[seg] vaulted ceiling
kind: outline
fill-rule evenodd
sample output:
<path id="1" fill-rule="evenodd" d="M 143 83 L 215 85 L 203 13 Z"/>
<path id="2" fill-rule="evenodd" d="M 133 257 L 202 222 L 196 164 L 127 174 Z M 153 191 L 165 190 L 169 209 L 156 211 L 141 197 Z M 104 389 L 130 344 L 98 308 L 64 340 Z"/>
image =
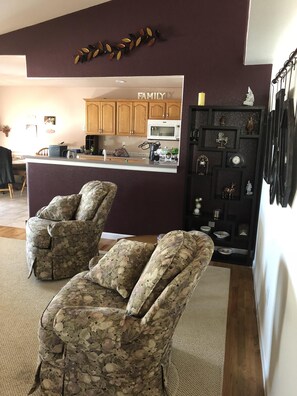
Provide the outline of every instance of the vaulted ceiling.
<path id="1" fill-rule="evenodd" d="M 278 0 L 250 0 L 250 12 L 248 26 L 245 54 L 245 64 L 249 65 L 254 64 L 268 64 L 273 62 L 276 47 L 281 36 L 284 26 L 291 24 L 297 25 L 297 4 L 296 0 L 282 0 L 281 4 Z M 33 0 L 10 0 L 1 4 L 0 23 L 0 34 L 3 34 L 42 22 L 77 11 L 104 3 L 112 0 Z M 8 77 L 12 83 L 15 74 L 17 79 L 23 78 L 26 71 L 24 68 L 26 62 L 20 57 L 0 57 L 0 71 L 1 85 L 4 85 L 5 78 L 9 84 Z M 10 70 L 9 76 L 5 75 L 5 71 Z M 197 5 L 199 8 L 199 1 Z"/>
<path id="2" fill-rule="evenodd" d="M 10 0 L 8 1 L 2 1 L 0 17 L 0 34 L 6 33 L 43 22 L 58 17 L 78 11 L 110 1 L 111 0 L 30 0 Z"/>

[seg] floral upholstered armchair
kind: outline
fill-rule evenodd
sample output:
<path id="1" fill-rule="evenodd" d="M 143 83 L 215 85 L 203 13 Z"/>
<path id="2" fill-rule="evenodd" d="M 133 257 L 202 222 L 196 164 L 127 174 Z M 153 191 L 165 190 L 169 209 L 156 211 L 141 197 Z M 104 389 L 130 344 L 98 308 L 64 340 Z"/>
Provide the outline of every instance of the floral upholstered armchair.
<path id="1" fill-rule="evenodd" d="M 29 394 L 33 394 L 39 386 L 42 395 L 54 396 L 87 395 L 122 396 L 127 395 L 156 396 L 167 395 L 166 383 L 167 379 L 173 333 L 180 317 L 197 283 L 210 260 L 213 252 L 213 243 L 210 237 L 198 231 L 188 232 L 178 230 L 166 234 L 156 245 L 121 239 L 103 258 L 95 257 L 90 261 L 90 270 L 76 275 L 64 286 L 47 307 L 40 320 L 39 337 L 39 359 L 34 384 Z"/>
<path id="2" fill-rule="evenodd" d="M 98 254 L 98 244 L 118 188 L 114 183 L 94 180 L 87 183 L 82 187 L 79 193 L 66 196 L 58 196 L 52 199 L 48 206 L 41 208 L 34 217 L 30 218 L 26 224 L 26 252 L 29 275 L 33 272 L 39 280 L 50 280 L 67 278 L 87 269 L 90 258 Z"/>

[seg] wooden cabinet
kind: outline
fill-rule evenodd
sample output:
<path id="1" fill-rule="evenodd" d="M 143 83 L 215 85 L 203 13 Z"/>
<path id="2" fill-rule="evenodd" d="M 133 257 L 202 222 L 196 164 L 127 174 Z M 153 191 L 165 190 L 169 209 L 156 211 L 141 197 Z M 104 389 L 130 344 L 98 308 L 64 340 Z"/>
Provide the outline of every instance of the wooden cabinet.
<path id="1" fill-rule="evenodd" d="M 160 101 L 156 102 L 150 102 L 149 105 L 149 118 L 152 119 L 168 119 L 179 120 L 181 117 L 181 102 L 179 101 Z"/>
<path id="2" fill-rule="evenodd" d="M 168 119 L 179 120 L 181 115 L 181 102 L 176 100 L 168 101 L 155 101 L 133 100 L 121 100 L 85 99 L 86 103 L 86 134 L 91 135 L 109 135 L 134 136 L 147 137 L 147 122 L 148 118 L 153 119 Z"/>
<path id="3" fill-rule="evenodd" d="M 251 266 L 254 258 L 262 180 L 263 160 L 263 130 L 264 108 L 243 106 L 237 107 L 197 106 L 190 106 L 188 146 L 189 160 L 188 165 L 186 195 L 185 230 L 200 230 L 204 226 L 210 227 L 209 234 L 214 241 L 216 247 L 212 260 Z M 196 203 L 198 207 L 195 211 Z"/>
<path id="4" fill-rule="evenodd" d="M 90 100 L 86 100 L 86 133 L 94 135 L 114 135 L 116 131 L 116 102 L 114 101 Z"/>
<path id="5" fill-rule="evenodd" d="M 140 136 L 144 137 L 147 136 L 147 130 L 148 108 L 148 102 L 142 101 L 117 101 L 117 135 L 128 136 Z"/>

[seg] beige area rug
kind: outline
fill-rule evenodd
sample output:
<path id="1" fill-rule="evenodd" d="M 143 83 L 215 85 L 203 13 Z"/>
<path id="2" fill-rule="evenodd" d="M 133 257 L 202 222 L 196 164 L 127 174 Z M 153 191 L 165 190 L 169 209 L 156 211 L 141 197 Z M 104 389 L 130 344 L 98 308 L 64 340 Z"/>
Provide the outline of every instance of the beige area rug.
<path id="1" fill-rule="evenodd" d="M 25 260 L 25 241 L 0 238 L 0 321 L 1 325 L 0 336 L 0 396 L 25 396 L 30 388 L 33 381 L 36 364 L 38 349 L 37 329 L 40 316 L 50 300 L 67 281 L 41 282 L 32 277 L 27 280 L 27 270 Z M 173 364 L 170 371 L 169 384 L 171 396 L 220 396 L 222 385 L 229 283 L 229 270 L 216 267 L 208 267 L 196 289 L 179 323 L 174 336 L 174 344 L 172 359 Z M 40 393 L 35 391 L 34 396 Z"/>
<path id="2" fill-rule="evenodd" d="M 229 292 L 230 269 L 208 266 L 196 288 L 177 326 L 173 339 L 172 364 L 169 381 L 170 396 L 220 396 L 222 392 L 227 316 Z M 177 392 L 175 386 L 176 382 L 178 385 Z"/>

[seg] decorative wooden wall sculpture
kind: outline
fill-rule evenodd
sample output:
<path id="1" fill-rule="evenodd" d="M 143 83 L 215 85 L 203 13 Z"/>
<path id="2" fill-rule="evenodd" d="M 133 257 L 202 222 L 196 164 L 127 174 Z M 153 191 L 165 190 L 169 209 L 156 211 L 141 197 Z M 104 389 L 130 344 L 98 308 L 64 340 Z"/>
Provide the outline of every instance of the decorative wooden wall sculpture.
<path id="1" fill-rule="evenodd" d="M 117 43 L 112 43 L 105 41 L 99 41 L 95 44 L 89 45 L 78 50 L 74 58 L 74 63 L 84 62 L 89 61 L 101 55 L 108 55 L 109 60 L 115 59 L 120 60 L 122 56 L 130 53 L 134 49 L 140 46 L 140 45 L 147 44 L 147 46 L 152 46 L 156 41 L 161 39 L 160 33 L 157 29 L 153 31 L 150 27 L 146 27 L 141 29 L 134 34 L 130 33 L 128 37 L 123 38 Z"/>

